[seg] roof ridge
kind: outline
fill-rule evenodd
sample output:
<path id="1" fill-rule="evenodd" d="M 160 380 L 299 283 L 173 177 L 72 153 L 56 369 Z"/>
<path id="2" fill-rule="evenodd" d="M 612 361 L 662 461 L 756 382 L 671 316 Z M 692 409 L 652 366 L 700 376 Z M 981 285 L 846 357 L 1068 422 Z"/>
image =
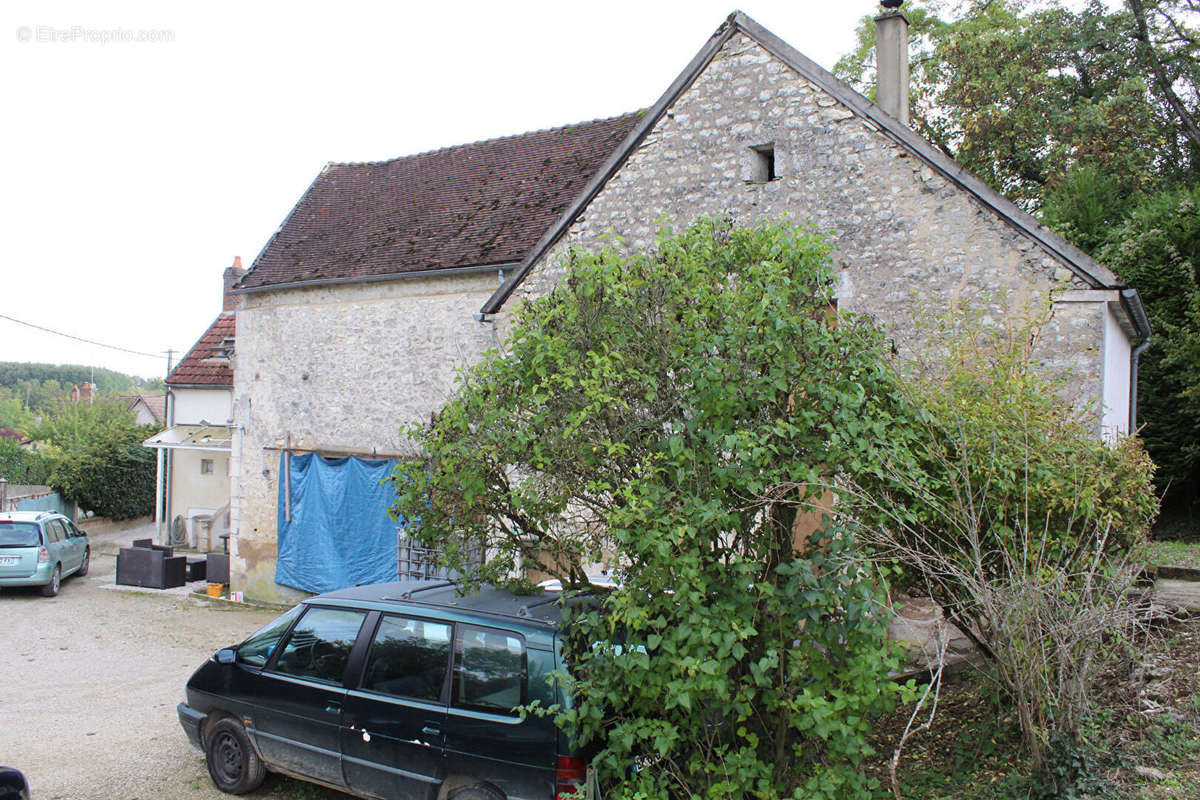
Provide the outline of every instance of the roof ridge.
<path id="1" fill-rule="evenodd" d="M 585 126 L 614 121 L 645 114 L 649 109 L 642 108 L 608 117 L 602 117 L 571 123 L 467 142 L 384 159 L 368 161 L 332 161 L 326 162 L 325 168 L 338 167 L 377 166 L 458 149 L 516 139 L 532 135 L 565 131 Z"/>

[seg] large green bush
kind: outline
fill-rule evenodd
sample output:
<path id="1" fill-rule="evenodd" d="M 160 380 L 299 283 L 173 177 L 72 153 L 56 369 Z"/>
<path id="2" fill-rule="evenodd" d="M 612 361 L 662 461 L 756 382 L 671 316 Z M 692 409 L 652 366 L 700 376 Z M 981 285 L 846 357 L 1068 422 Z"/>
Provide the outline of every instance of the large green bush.
<path id="1" fill-rule="evenodd" d="M 54 465 L 47 482 L 65 498 L 96 514 L 114 519 L 126 519 L 153 513 L 155 502 L 156 459 L 153 451 L 142 446 L 142 442 L 157 432 L 156 426 L 137 426 L 132 413 L 119 402 L 98 402 L 93 405 L 60 404 L 53 416 L 45 421 L 37 433 L 38 438 L 49 444 L 54 454 Z"/>
<path id="2" fill-rule="evenodd" d="M 6 479 L 10 485 L 25 484 L 36 485 L 45 484 L 52 468 L 52 461 L 41 454 L 26 450 L 20 446 L 19 440 L 7 437 L 0 436 L 0 476 Z"/>
<path id="3" fill-rule="evenodd" d="M 923 422 L 916 428 L 892 433 L 880 446 L 888 452 L 886 478 L 844 493 L 840 510 L 860 523 L 859 538 L 880 562 L 904 564 L 917 591 L 933 596 L 990 658 L 1002 687 L 1014 705 L 1033 764 L 1052 785 L 1062 779 L 1049 768 L 1080 742 L 1081 724 L 1092 711 L 1092 681 L 1111 651 L 1107 647 L 1138 624 L 1137 554 L 1158 509 L 1152 483 L 1153 465 L 1136 438 L 1101 439 L 1097 409 L 1069 404 L 1066 382 L 1055 378 L 1037 358 L 1038 322 L 1007 329 L 985 324 L 976 315 L 955 313 L 935 325 L 942 348 L 907 366 L 904 396 Z"/>
<path id="4" fill-rule="evenodd" d="M 881 576 L 854 564 L 845 534 L 832 529 L 810 542 L 800 515 L 823 495 L 819 486 L 834 475 L 877 472 L 874 443 L 896 419 L 895 392 L 878 330 L 851 316 L 835 317 L 828 242 L 820 236 L 771 223 L 748 229 L 704 220 L 679 234 L 664 234 L 655 250 L 630 254 L 618 248 L 571 254 L 568 274 L 554 291 L 523 308 L 502 352 L 466 373 L 459 392 L 431 424 L 412 431 L 429 458 L 399 468 L 397 512 L 413 521 L 412 533 L 427 544 L 447 549 L 447 562 L 477 580 L 503 581 L 514 573 L 558 575 L 569 586 L 586 585 L 585 564 L 608 561 L 623 580 L 598 609 L 574 617 L 575 646 L 570 657 L 577 705 L 559 718 L 580 740 L 598 745 L 602 784 L 612 796 L 848 798 L 868 796 L 868 783 L 859 769 L 871 714 L 889 707 L 899 691 L 886 675 L 895 662 L 886 641 Z M 467 555 L 483 551 L 491 558 L 479 567 Z"/>

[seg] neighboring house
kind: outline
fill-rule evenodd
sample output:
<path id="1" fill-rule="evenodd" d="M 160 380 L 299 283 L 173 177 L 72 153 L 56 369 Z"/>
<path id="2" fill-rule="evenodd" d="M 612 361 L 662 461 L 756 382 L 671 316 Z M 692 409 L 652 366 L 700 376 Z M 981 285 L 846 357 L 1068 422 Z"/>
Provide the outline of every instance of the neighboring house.
<path id="1" fill-rule="evenodd" d="M 907 23 L 899 13 L 880 17 L 880 106 L 873 104 L 740 12 L 725 22 L 656 104 L 646 112 L 440 150 L 379 163 L 330 164 L 323 170 L 240 282 L 234 412 L 233 584 L 250 598 L 281 601 L 297 594 L 276 582 L 280 532 L 297 504 L 288 453 L 384 459 L 411 451 L 401 427 L 428 419 L 452 394 L 455 371 L 502 343 L 518 303 L 550 290 L 563 273 L 560 256 L 572 246 L 595 247 L 612 231 L 633 247 L 650 245 L 662 220 L 684 226 L 700 215 L 727 215 L 740 222 L 784 218 L 832 232 L 840 308 L 869 315 L 888 327 L 901 346 L 917 338 L 910 316 L 918 302 L 942 309 L 962 300 L 984 302 L 994 320 L 1023 311 L 1029 302 L 1054 300 L 1040 355 L 1049 365 L 1069 371 L 1077 398 L 1097 404 L 1097 433 L 1129 430 L 1137 350 L 1151 334 L 1138 295 L 1110 272 L 986 186 L 907 128 Z M 328 558 L 388 557 L 367 549 L 351 532 L 322 546 Z M 359 508 L 357 522 L 378 522 L 383 510 Z"/>
<path id="2" fill-rule="evenodd" d="M 157 538 L 162 542 L 208 551 L 223 549 L 221 536 L 229 533 L 230 477 L 230 457 L 233 373 L 231 365 L 236 334 L 236 310 L 239 299 L 230 289 L 245 273 L 238 258 L 223 274 L 223 310 L 166 379 L 166 430 L 143 444 L 157 450 Z"/>
<path id="3" fill-rule="evenodd" d="M 134 415 L 137 425 L 153 425 L 162 426 L 166 418 L 166 395 L 139 395 L 119 396 L 118 401 L 123 402 Z"/>

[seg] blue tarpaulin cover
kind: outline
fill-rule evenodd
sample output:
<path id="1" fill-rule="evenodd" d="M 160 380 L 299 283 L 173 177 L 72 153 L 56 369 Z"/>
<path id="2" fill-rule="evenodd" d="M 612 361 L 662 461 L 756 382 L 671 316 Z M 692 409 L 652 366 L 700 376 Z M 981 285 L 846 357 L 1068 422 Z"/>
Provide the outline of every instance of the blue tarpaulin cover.
<path id="1" fill-rule="evenodd" d="M 295 455 L 285 452 L 281 456 L 278 513 L 278 554 L 275 579 L 277 583 L 316 593 L 320 593 L 359 585 L 395 581 L 398 576 L 397 549 L 397 524 L 387 513 L 396 496 L 387 480 L 397 463 L 393 460 L 366 460 L 354 457 L 326 458 L 314 453 Z M 285 507 L 288 498 L 283 484 L 290 472 L 290 522 Z"/>

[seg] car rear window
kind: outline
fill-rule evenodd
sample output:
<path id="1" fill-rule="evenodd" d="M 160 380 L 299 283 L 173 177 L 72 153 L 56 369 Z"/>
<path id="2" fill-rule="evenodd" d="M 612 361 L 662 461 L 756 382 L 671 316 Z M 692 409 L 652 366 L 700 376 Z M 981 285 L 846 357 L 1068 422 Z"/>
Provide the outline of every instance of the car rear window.
<path id="1" fill-rule="evenodd" d="M 0 521 L 0 547 L 39 547 L 41 543 L 38 527 L 35 523 Z"/>

